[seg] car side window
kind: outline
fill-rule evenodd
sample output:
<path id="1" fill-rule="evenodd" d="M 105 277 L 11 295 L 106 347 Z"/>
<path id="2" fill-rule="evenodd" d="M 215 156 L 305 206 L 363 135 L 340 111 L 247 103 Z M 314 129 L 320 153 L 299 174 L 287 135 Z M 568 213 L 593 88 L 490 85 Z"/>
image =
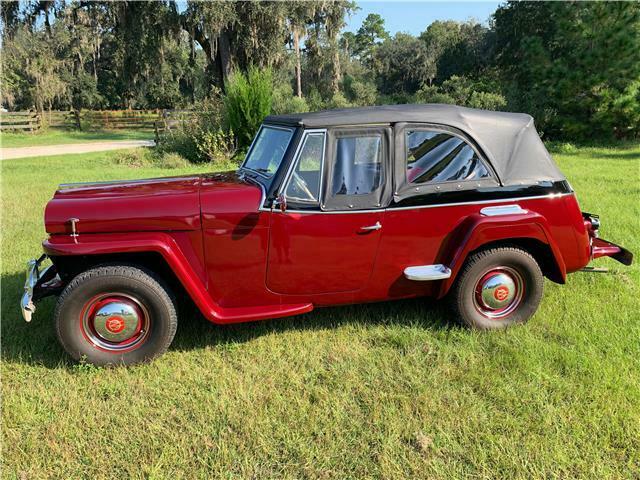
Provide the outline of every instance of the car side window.
<path id="1" fill-rule="evenodd" d="M 382 146 L 382 135 L 375 133 L 371 133 L 364 136 L 349 136 L 338 138 L 336 142 L 336 148 L 334 154 L 334 165 L 332 177 L 332 196 L 347 195 L 369 195 L 380 187 L 382 180 L 382 161 L 383 157 Z"/>
<path id="2" fill-rule="evenodd" d="M 305 137 L 297 159 L 295 167 L 291 175 L 285 194 L 286 198 L 294 202 L 313 203 L 318 203 L 320 189 L 325 136 L 324 133 L 311 133 Z"/>
<path id="3" fill-rule="evenodd" d="M 450 133 L 441 131 L 424 129 L 407 130 L 405 134 L 406 156 L 406 170 L 407 182 L 411 184 L 418 184 L 455 181 L 475 180 L 490 177 L 490 172 L 481 160 L 476 152 L 469 144 L 459 137 Z"/>

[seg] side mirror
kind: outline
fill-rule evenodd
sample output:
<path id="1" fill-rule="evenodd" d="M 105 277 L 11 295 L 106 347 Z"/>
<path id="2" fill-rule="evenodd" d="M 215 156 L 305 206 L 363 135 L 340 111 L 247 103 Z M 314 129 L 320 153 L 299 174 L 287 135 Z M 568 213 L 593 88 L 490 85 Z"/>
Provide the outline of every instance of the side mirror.
<path id="1" fill-rule="evenodd" d="M 280 194 L 276 199 L 274 206 L 278 206 L 281 212 L 283 213 L 286 211 L 287 205 L 286 199 L 284 195 L 285 194 Z"/>

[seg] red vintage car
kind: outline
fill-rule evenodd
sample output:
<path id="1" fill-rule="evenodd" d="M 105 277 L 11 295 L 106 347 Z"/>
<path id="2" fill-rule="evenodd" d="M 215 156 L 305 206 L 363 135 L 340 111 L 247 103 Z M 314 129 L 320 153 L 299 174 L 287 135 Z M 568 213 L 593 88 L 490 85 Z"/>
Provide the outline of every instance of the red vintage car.
<path id="1" fill-rule="evenodd" d="M 56 335 L 70 356 L 97 364 L 130 364 L 157 357 L 169 347 L 177 328 L 176 295 L 186 295 L 210 322 L 224 324 L 303 314 L 321 306 L 421 297 L 449 298 L 454 316 L 468 326 L 481 329 L 497 329 L 527 321 L 537 309 L 543 293 L 543 277 L 563 284 L 567 274 L 584 268 L 593 258 L 609 256 L 629 266 L 633 254 L 598 237 L 599 217 L 581 212 L 574 192 L 546 150 L 529 115 L 483 111 L 446 105 L 404 105 L 342 110 L 266 117 L 242 165 L 237 172 L 143 180 L 61 185 L 45 209 L 44 255 L 29 263 L 21 311 L 29 322 L 36 300 L 52 294 L 59 295 L 55 316 Z M 53 263 L 47 269 L 40 267 L 45 257 Z"/>

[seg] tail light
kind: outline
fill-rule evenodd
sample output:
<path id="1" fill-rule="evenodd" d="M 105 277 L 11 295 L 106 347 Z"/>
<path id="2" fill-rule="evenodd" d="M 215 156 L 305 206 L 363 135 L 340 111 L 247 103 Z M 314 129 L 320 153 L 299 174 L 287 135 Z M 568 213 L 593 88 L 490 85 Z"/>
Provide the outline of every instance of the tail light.
<path id="1" fill-rule="evenodd" d="M 594 238 L 598 238 L 599 234 L 598 231 L 600 227 L 600 221 L 598 215 L 584 212 L 582 212 L 584 221 L 584 225 L 588 232 L 590 237 Z"/>

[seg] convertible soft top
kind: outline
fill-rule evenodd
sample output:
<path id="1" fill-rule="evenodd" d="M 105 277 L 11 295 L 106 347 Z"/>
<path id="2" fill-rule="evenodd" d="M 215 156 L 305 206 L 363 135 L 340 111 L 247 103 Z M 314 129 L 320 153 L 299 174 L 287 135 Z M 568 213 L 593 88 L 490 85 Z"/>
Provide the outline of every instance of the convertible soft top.
<path id="1" fill-rule="evenodd" d="M 408 105 L 393 105 L 333 110 L 305 113 L 267 116 L 264 123 L 302 126 L 306 128 L 322 128 L 336 126 L 380 124 L 389 124 L 402 122 L 439 124 L 457 128 L 469 136 L 484 153 L 495 169 L 502 185 L 507 186 L 535 184 L 544 181 L 561 181 L 565 179 L 546 149 L 535 128 L 533 118 L 527 114 L 489 111 L 443 104 L 412 104 Z"/>

